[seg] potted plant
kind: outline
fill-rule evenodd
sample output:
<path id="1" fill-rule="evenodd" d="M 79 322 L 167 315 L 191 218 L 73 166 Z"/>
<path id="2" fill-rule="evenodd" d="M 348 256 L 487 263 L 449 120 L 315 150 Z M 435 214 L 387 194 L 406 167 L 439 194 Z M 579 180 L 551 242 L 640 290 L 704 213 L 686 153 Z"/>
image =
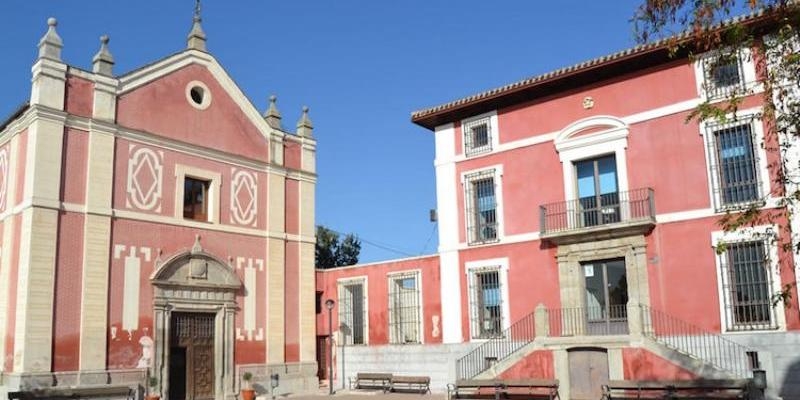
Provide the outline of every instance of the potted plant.
<path id="1" fill-rule="evenodd" d="M 146 399 L 149 400 L 160 400 L 160 395 L 157 389 L 159 381 L 157 377 L 151 376 L 148 380 L 148 389 Z"/>
<path id="2" fill-rule="evenodd" d="M 246 372 L 241 376 L 244 383 L 241 390 L 241 400 L 255 400 L 255 390 L 251 386 L 251 381 L 253 376 L 251 372 Z"/>

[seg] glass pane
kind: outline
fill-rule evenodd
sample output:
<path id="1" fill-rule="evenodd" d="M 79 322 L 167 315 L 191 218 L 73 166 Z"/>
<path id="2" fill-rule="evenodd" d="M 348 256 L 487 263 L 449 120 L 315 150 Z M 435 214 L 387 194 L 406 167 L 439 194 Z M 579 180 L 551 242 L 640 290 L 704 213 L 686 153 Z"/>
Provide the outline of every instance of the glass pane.
<path id="1" fill-rule="evenodd" d="M 595 264 L 589 263 L 583 265 L 585 279 L 586 295 L 586 300 L 587 314 L 590 320 L 596 320 L 601 319 L 607 304 L 606 299 L 605 284 L 604 286 L 602 264 L 598 263 Z"/>
<path id="2" fill-rule="evenodd" d="M 577 180 L 578 190 L 578 197 L 581 198 L 593 196 L 596 194 L 595 187 L 594 164 L 594 160 L 584 160 L 576 163 Z"/>
<path id="3" fill-rule="evenodd" d="M 618 191 L 617 184 L 617 176 L 615 156 L 607 156 L 597 160 L 600 190 L 600 194 L 614 193 Z"/>
<path id="4" fill-rule="evenodd" d="M 608 283 L 608 292 L 609 306 L 619 305 L 623 306 L 628 304 L 627 283 L 625 265 L 624 260 L 613 260 L 605 263 Z"/>

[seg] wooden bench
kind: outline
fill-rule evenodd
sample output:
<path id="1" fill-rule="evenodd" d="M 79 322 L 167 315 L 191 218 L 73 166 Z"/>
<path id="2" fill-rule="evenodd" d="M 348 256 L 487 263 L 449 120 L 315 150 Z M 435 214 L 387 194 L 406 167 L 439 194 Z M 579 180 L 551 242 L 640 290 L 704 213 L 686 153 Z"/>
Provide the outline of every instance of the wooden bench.
<path id="1" fill-rule="evenodd" d="M 123 398 L 132 400 L 136 398 L 139 389 L 138 385 L 112 384 L 105 384 L 103 385 L 92 385 L 69 387 L 51 387 L 21 391 L 9 392 L 7 397 L 10 399 L 28 400 L 39 399 L 71 399 L 94 398 L 101 398 L 105 399 L 114 398 Z"/>
<path id="2" fill-rule="evenodd" d="M 749 386 L 749 380 L 745 379 L 700 379 L 696 380 L 661 381 L 649 380 L 611 380 L 607 385 L 603 385 L 603 400 L 623 399 L 744 399 L 748 398 Z"/>
<path id="3" fill-rule="evenodd" d="M 502 396 L 508 398 L 515 397 L 519 397 L 541 399 L 547 399 L 552 400 L 558 397 L 558 390 L 559 384 L 558 380 L 552 379 L 521 379 L 517 380 L 502 380 Z"/>
<path id="4" fill-rule="evenodd" d="M 497 400 L 504 398 L 547 399 L 552 400 L 558 397 L 558 380 L 542 379 L 524 379 L 514 380 L 492 379 L 471 379 L 469 380 L 459 380 L 454 384 L 448 384 L 448 397 L 451 399 L 493 399 Z"/>
<path id="5" fill-rule="evenodd" d="M 391 388 L 392 374 L 388 373 L 357 373 L 355 377 L 350 379 L 350 389 L 381 389 L 384 393 L 389 391 Z"/>
<path id="6" fill-rule="evenodd" d="M 412 391 L 419 391 L 421 395 L 430 391 L 430 377 L 426 376 L 401 376 L 393 375 L 391 379 L 391 391 L 403 391 L 407 390 Z"/>

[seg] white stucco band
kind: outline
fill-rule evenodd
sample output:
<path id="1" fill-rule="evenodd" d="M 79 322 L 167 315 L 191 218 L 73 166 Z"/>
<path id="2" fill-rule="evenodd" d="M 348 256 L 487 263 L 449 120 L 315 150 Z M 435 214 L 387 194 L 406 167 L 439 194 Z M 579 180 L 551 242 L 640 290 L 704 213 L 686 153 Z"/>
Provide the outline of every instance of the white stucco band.
<path id="1" fill-rule="evenodd" d="M 441 278 L 440 293 L 442 301 L 442 339 L 444 343 L 460 343 L 462 339 L 461 310 L 461 294 L 458 253 L 456 249 L 459 243 L 458 230 L 458 211 L 455 161 L 443 163 L 435 162 L 439 240 L 440 274 Z M 455 152 L 455 124 L 447 124 L 436 128 L 435 133 L 436 160 L 453 160 Z"/>

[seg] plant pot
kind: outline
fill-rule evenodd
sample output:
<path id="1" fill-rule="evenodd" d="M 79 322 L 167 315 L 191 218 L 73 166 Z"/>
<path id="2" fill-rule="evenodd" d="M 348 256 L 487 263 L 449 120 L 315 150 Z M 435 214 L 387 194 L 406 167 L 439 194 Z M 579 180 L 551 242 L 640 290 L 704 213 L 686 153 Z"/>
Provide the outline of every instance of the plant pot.
<path id="1" fill-rule="evenodd" d="M 158 394 L 149 394 L 145 396 L 145 399 L 148 400 L 160 400 L 160 395 Z"/>
<path id="2" fill-rule="evenodd" d="M 241 400 L 254 400 L 255 398 L 255 390 L 253 389 L 242 389 L 241 392 Z"/>

